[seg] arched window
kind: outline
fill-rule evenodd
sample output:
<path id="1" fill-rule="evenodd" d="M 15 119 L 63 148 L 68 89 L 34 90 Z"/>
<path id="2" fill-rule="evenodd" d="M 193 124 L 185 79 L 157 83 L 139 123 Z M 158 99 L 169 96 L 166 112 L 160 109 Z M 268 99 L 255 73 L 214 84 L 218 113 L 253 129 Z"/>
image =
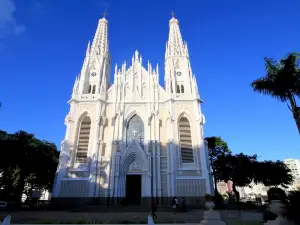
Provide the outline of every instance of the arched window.
<path id="1" fill-rule="evenodd" d="M 184 87 L 185 86 L 181 85 L 181 93 L 184 93 Z"/>
<path id="2" fill-rule="evenodd" d="M 192 140 L 191 133 L 190 124 L 189 120 L 185 117 L 182 117 L 179 122 L 179 137 L 181 153 L 181 157 L 182 163 L 193 163 L 194 161 L 193 155 Z"/>
<path id="3" fill-rule="evenodd" d="M 77 149 L 76 156 L 76 162 L 82 163 L 86 163 L 87 161 L 88 146 L 89 142 L 90 133 L 91 125 L 91 121 L 90 117 L 86 116 L 87 117 L 84 117 L 81 123 L 79 132 Z"/>
<path id="4" fill-rule="evenodd" d="M 93 94 L 95 94 L 96 89 L 96 85 L 93 85 L 92 95 Z"/>
<path id="5" fill-rule="evenodd" d="M 91 93 L 91 85 L 89 85 L 88 93 Z"/>
<path id="6" fill-rule="evenodd" d="M 129 121 L 127 125 L 126 136 L 126 142 L 127 144 L 134 139 L 136 139 L 138 142 L 143 143 L 144 137 L 144 125 L 142 120 L 138 115 L 134 115 Z"/>
<path id="7" fill-rule="evenodd" d="M 180 93 L 180 86 L 178 85 L 177 84 L 176 93 Z"/>

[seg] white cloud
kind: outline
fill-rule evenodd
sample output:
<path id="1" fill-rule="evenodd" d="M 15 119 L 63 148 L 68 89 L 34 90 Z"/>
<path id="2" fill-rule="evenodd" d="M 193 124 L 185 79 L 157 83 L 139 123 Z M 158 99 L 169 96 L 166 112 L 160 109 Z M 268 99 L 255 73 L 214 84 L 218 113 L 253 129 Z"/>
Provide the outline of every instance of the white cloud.
<path id="1" fill-rule="evenodd" d="M 0 0 L 0 38 L 4 38 L 9 36 L 12 35 L 17 35 L 25 31 L 26 29 L 27 28 L 23 25 L 17 23 L 19 22 L 17 22 L 14 14 L 16 10 L 16 7 L 14 2 L 12 1 L 14 0 Z"/>

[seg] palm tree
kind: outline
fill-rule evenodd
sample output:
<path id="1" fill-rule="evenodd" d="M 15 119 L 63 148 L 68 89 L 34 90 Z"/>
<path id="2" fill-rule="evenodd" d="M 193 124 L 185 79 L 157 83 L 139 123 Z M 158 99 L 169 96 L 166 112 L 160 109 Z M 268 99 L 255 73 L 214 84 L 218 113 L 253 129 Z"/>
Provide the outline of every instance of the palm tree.
<path id="1" fill-rule="evenodd" d="M 300 57 L 300 53 L 289 53 L 286 58 L 282 59 L 278 62 L 277 62 L 270 58 L 265 58 L 266 76 L 260 78 L 252 82 L 251 85 L 254 91 L 261 93 L 265 95 L 269 95 L 277 99 L 282 102 L 287 102 L 287 106 L 291 111 L 296 122 L 297 127 L 300 135 L 300 107 L 297 106 L 296 101 L 296 97 L 300 97 L 300 69 L 297 64 L 297 61 Z"/>

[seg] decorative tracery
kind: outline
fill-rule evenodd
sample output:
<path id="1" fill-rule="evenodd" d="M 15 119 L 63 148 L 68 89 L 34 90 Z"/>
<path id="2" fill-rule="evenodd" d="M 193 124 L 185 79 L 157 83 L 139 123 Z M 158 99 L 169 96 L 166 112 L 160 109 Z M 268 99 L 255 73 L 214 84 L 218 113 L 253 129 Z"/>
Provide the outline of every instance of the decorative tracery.
<path id="1" fill-rule="evenodd" d="M 82 163 L 86 163 L 87 161 L 88 146 L 89 142 L 91 125 L 91 121 L 90 117 L 86 116 L 82 119 L 81 125 L 80 123 L 80 128 L 79 132 L 77 149 L 76 154 L 76 162 Z"/>
<path id="2" fill-rule="evenodd" d="M 142 144 L 144 140 L 144 124 L 142 120 L 139 116 L 135 114 L 129 121 L 127 125 L 126 134 L 126 143 L 129 144 L 129 142 L 130 142 L 135 139 L 140 143 Z"/>
<path id="3" fill-rule="evenodd" d="M 179 121 L 179 139 L 180 143 L 181 157 L 182 163 L 194 163 L 193 150 L 192 144 L 191 129 L 189 120 L 185 117 L 181 117 Z"/>

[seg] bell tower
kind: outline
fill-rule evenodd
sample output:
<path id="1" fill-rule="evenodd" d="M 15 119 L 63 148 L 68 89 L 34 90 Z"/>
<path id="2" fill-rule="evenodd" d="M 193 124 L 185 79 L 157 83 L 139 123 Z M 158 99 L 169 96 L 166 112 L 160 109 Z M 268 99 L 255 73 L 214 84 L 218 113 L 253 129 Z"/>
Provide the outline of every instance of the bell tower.
<path id="1" fill-rule="evenodd" d="M 106 13 L 104 13 L 104 17 L 98 21 L 98 25 L 92 44 L 88 43 L 86 54 L 81 71 L 80 76 L 76 78 L 73 90 L 73 95 L 92 94 L 92 95 L 105 96 L 106 92 L 109 87 L 111 58 L 110 58 L 108 42 L 108 22 L 106 18 Z"/>
<path id="2" fill-rule="evenodd" d="M 165 88 L 170 97 L 174 99 L 192 99 L 199 98 L 198 90 L 195 77 L 192 73 L 187 43 L 183 41 L 179 27 L 179 21 L 174 17 L 174 13 L 172 13 L 172 17 L 169 22 L 169 36 L 168 40 L 166 44 L 165 61 Z"/>

